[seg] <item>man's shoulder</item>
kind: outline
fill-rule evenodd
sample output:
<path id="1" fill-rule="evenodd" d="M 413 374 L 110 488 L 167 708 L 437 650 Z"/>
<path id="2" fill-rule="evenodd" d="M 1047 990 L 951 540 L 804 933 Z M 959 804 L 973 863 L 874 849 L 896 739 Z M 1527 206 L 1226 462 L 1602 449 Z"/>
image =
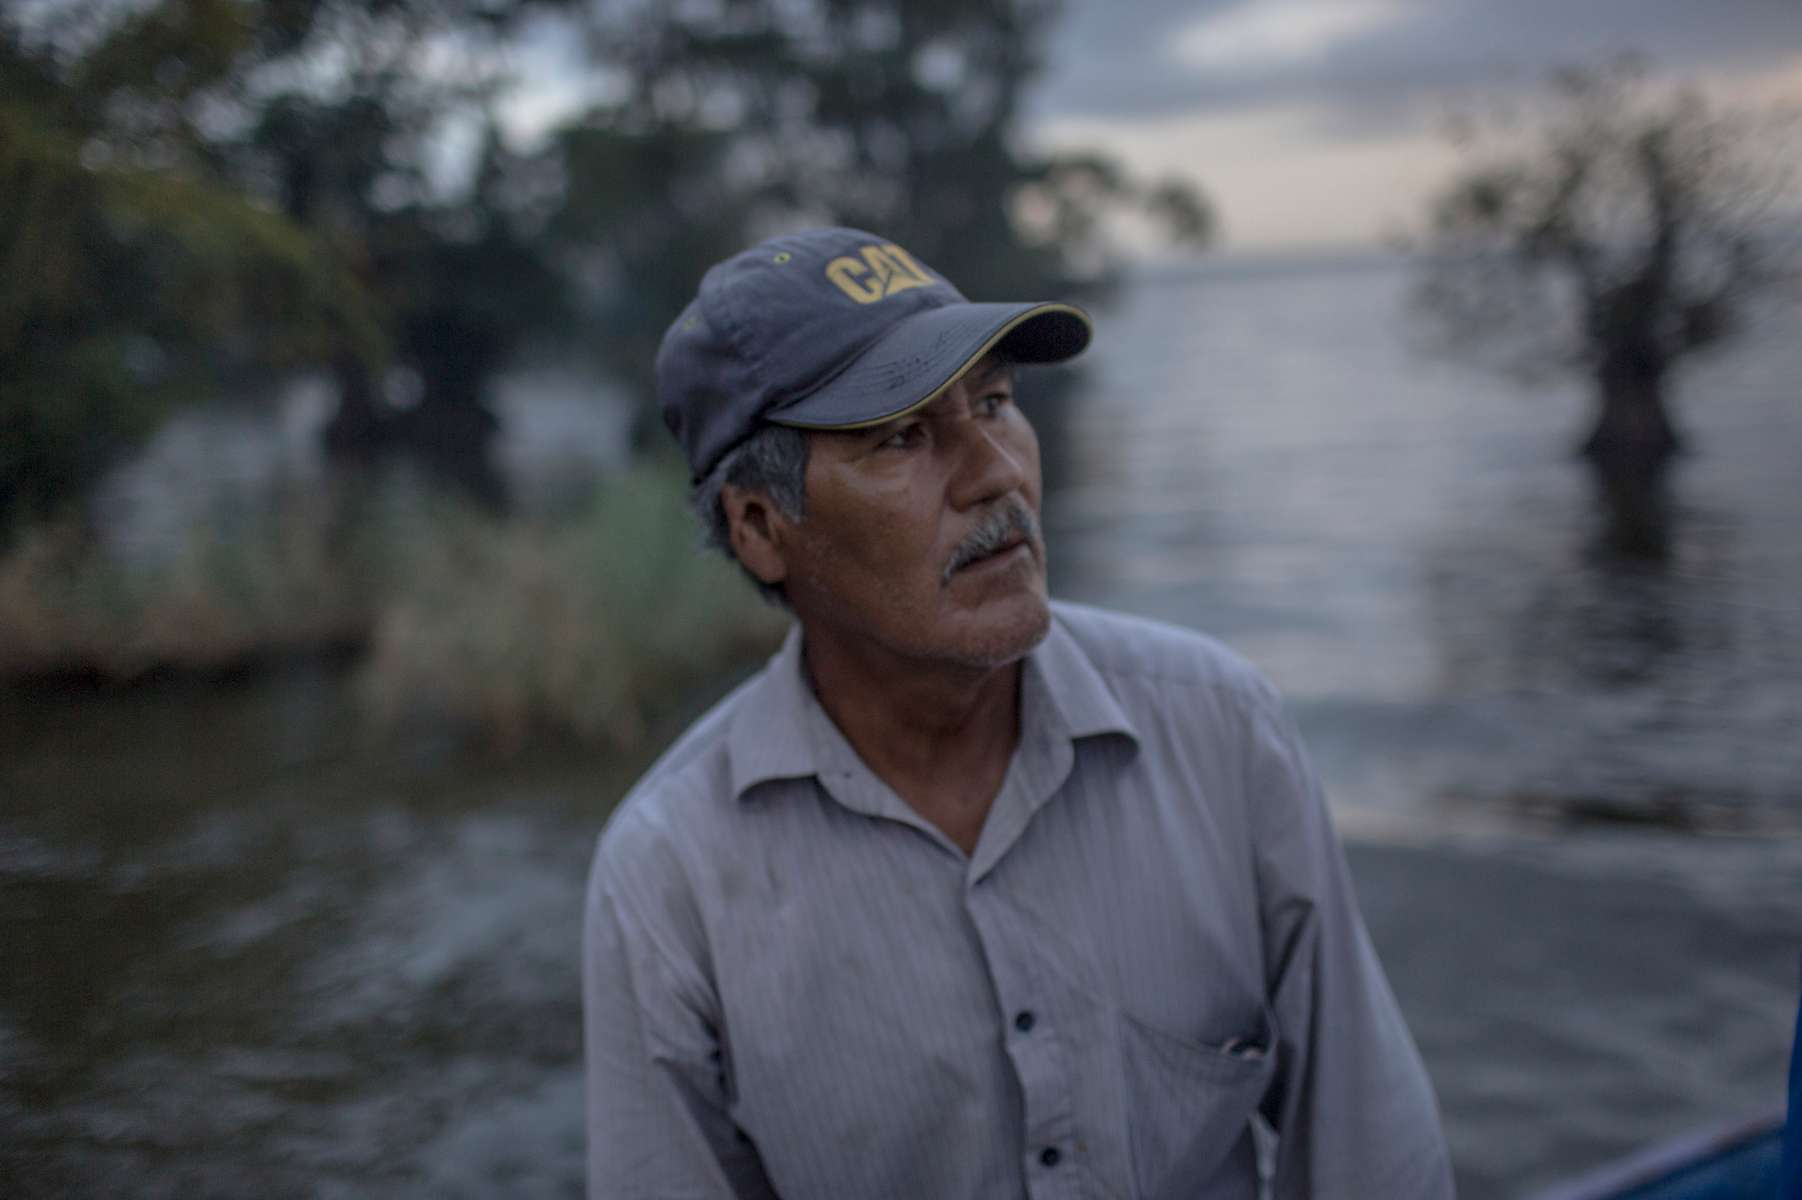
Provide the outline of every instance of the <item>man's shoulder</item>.
<path id="1" fill-rule="evenodd" d="M 707 820 L 710 811 L 732 801 L 729 744 L 734 719 L 769 666 L 765 666 L 698 717 L 636 782 L 616 806 L 600 836 L 597 861 L 621 862 L 640 856 L 654 843 L 665 842 L 671 830 L 694 830 Z"/>
<path id="2" fill-rule="evenodd" d="M 1267 709 L 1278 704 L 1276 688 L 1248 659 L 1207 634 L 1149 618 L 1059 600 L 1053 604 L 1054 617 L 1101 676 L 1117 689 L 1143 694 L 1172 689 L 1209 690 L 1245 705 Z"/>

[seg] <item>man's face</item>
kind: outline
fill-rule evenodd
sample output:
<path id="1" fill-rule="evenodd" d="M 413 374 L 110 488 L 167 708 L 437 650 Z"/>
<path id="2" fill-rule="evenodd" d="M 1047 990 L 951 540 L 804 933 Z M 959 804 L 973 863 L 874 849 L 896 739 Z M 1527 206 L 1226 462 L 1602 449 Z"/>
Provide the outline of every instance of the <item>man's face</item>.
<path id="1" fill-rule="evenodd" d="M 1012 368 L 993 357 L 982 360 L 935 400 L 913 413 L 868 430 L 812 432 L 806 476 L 806 517 L 784 537 L 785 594 L 807 628 L 874 645 L 902 656 L 975 667 L 996 667 L 1019 659 L 1043 637 L 1049 625 L 1043 546 L 1037 526 L 1041 484 L 1037 437 L 1015 404 Z"/>

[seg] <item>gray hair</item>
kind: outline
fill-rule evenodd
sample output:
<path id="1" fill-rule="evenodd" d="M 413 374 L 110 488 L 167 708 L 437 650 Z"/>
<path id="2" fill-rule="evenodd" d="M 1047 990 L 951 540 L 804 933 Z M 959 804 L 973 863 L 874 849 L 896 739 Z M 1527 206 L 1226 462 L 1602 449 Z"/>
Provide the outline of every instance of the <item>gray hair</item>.
<path id="1" fill-rule="evenodd" d="M 786 596 L 780 584 L 765 584 L 740 563 L 731 543 L 730 528 L 720 497 L 726 484 L 762 494 L 785 519 L 798 523 L 805 514 L 805 475 L 808 458 L 808 437 L 802 430 L 768 423 L 726 454 L 691 490 L 689 504 L 703 528 L 703 544 L 717 550 L 736 563 L 766 601 L 787 608 Z"/>

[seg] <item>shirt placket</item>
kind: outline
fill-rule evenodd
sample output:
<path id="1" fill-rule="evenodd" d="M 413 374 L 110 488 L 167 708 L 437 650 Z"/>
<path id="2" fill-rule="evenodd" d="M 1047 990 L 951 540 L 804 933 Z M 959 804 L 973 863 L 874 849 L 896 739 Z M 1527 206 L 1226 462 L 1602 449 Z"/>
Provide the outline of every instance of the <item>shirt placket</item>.
<path id="1" fill-rule="evenodd" d="M 975 870 L 965 890 L 966 909 L 979 937 L 999 1007 L 1005 1047 L 1021 1090 L 1023 1118 L 1022 1168 L 1029 1195 L 1038 1200 L 1081 1197 L 1090 1193 L 1082 1182 L 1087 1174 L 1075 1105 L 1074 1072 L 1053 984 L 1034 963 L 1033 931 L 1015 914 L 1000 891 L 1003 873 L 994 870 L 1009 851 L 1005 848 L 990 869 Z M 995 807 L 1002 812 L 1014 805 L 1031 806 L 1033 790 L 1053 786 L 1068 768 L 1068 762 L 1042 762 L 1029 751 L 1009 774 Z"/>

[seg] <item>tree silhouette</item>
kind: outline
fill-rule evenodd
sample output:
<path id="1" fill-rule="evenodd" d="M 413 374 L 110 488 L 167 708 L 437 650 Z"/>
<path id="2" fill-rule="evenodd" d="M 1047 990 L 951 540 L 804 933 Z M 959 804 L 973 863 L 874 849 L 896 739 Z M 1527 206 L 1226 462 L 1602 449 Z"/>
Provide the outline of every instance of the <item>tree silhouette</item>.
<path id="1" fill-rule="evenodd" d="M 1438 198 L 1433 215 L 1434 251 L 1420 288 L 1422 306 L 1455 345 L 1527 375 L 1573 370 L 1589 378 L 1597 401 L 1594 421 L 1580 448 L 1611 486 L 1633 490 L 1653 481 L 1682 442 L 1668 404 L 1678 367 L 1726 343 L 1741 329 L 1749 301 L 1794 269 L 1770 228 L 1771 211 L 1785 181 L 1773 155 L 1756 152 L 1760 126 L 1748 118 L 1717 114 L 1697 94 L 1655 86 L 1630 59 L 1601 69 L 1564 71 L 1555 80 L 1550 111 L 1537 123 L 1496 122 L 1462 129 L 1460 138 L 1479 162 Z"/>
<path id="2" fill-rule="evenodd" d="M 487 452 L 497 425 L 487 397 L 492 378 L 533 340 L 590 351 L 610 375 L 645 385 L 658 338 L 708 265 L 781 226 L 833 222 L 871 226 L 900 240 L 979 297 L 1054 295 L 1107 274 L 1099 214 L 1130 205 L 1193 244 L 1211 235 L 1211 210 L 1183 184 L 1141 185 L 1101 156 L 1038 157 L 1021 148 L 1017 116 L 1056 6 L 1048 0 L 735 0 L 734 4 L 577 4 L 564 0 L 147 0 L 0 10 L 0 319 L 0 522 L 74 502 L 173 406 L 222 395 L 269 396 L 284 371 L 322 371 L 337 384 L 326 449 L 353 463 L 404 450 L 485 498 L 501 499 Z M 543 16 L 585 42 L 609 100 L 525 150 L 500 134 L 496 101 L 523 85 L 512 53 L 529 21 Z M 477 147 L 446 166 L 447 138 Z"/>
<path id="3" fill-rule="evenodd" d="M 174 408 L 211 394 L 226 381 L 290 369 L 332 351 L 371 360 L 382 355 L 383 335 L 368 292 L 304 228 L 257 203 L 212 171 L 203 142 L 184 113 L 195 97 L 220 84 L 248 43 L 245 29 L 158 11 L 94 30 L 70 11 L 72 29 L 27 31 L 0 13 L 0 271 L 7 283 L 0 290 L 0 539 L 19 521 L 48 516 L 70 505 Z"/>
<path id="4" fill-rule="evenodd" d="M 842 223 L 880 231 L 951 276 L 972 298 L 1053 295 L 1096 281 L 1107 269 L 1097 218 L 1110 207 L 1143 209 L 1179 240 L 1201 245 L 1213 234 L 1211 211 L 1199 194 L 1179 182 L 1142 186 L 1101 155 L 1042 158 L 1021 149 L 1017 117 L 1058 5 L 1046 0 L 746 0 L 727 6 L 635 5 L 599 10 L 588 33 L 597 70 L 613 83 L 611 98 L 564 131 L 553 152 L 567 186 L 551 224 L 593 307 L 594 352 L 645 396 L 657 340 L 711 263 L 777 229 L 804 224 Z"/>
<path id="5" fill-rule="evenodd" d="M 268 395 L 282 371 L 326 368 L 338 383 L 338 410 L 327 431 L 327 449 L 351 459 L 408 449 L 447 477 L 491 499 L 499 492 L 486 452 L 497 423 L 486 407 L 487 382 L 528 337 L 555 326 L 559 282 L 517 223 L 504 178 L 511 159 L 491 134 L 464 181 L 434 179 L 431 156 L 447 131 L 491 129 L 487 106 L 507 80 L 501 48 L 527 15 L 556 6 L 558 0 L 157 0 L 144 4 L 85 4 L 0 12 L 0 249 L 10 282 L 0 310 L 0 412 L 8 435 L 0 459 L 0 520 L 77 502 L 95 479 L 175 405 L 221 395 Z M 396 376 L 418 381 L 417 404 L 401 410 L 385 399 Z"/>

